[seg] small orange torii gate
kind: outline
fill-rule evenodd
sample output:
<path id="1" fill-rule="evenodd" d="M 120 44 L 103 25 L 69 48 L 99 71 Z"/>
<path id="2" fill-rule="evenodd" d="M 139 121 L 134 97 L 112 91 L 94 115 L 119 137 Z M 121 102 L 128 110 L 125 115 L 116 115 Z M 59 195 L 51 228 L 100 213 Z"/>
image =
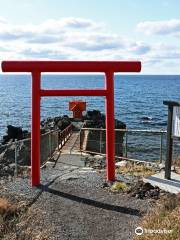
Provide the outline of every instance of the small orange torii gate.
<path id="1" fill-rule="evenodd" d="M 2 61 L 2 72 L 30 72 L 32 76 L 32 112 L 31 135 L 31 182 L 32 186 L 36 186 L 40 184 L 40 101 L 41 97 L 58 96 L 102 96 L 106 97 L 106 147 L 107 179 L 109 181 L 115 181 L 115 149 L 114 145 L 115 141 L 114 126 L 114 72 L 141 72 L 141 62 L 137 61 Z M 50 90 L 41 88 L 41 72 L 100 72 L 105 73 L 105 87 L 97 89 L 54 89 Z"/>

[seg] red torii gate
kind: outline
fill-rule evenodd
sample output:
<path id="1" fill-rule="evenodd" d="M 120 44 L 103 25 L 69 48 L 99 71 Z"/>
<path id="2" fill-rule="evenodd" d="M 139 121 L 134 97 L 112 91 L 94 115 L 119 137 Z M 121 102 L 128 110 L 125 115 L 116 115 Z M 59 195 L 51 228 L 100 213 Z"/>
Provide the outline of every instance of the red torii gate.
<path id="1" fill-rule="evenodd" d="M 40 184 L 40 101 L 41 97 L 58 96 L 106 96 L 106 147 L 107 179 L 109 181 L 115 181 L 115 149 L 114 145 L 115 141 L 114 126 L 114 72 L 141 72 L 141 62 L 137 61 L 2 61 L 2 72 L 30 72 L 32 76 L 32 112 L 31 135 L 31 182 L 32 186 L 36 186 Z M 62 89 L 54 90 L 41 89 L 41 72 L 101 72 L 105 73 L 105 88 L 93 89 Z"/>

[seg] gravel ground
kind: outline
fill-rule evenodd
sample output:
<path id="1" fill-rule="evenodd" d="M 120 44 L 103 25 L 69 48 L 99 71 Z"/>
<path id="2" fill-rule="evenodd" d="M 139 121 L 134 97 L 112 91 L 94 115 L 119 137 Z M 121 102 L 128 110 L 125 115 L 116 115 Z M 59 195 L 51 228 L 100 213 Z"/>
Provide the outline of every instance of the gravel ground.
<path id="1" fill-rule="evenodd" d="M 8 194 L 15 195 L 27 200 L 29 207 L 25 214 L 20 217 L 19 221 L 16 225 L 15 231 L 6 236 L 4 239 L 11 240 L 15 239 L 22 240 L 38 239 L 61 240 L 102 240 L 128 240 L 133 238 L 135 228 L 137 227 L 141 217 L 150 209 L 151 203 L 147 200 L 143 200 L 132 197 L 125 193 L 114 193 L 103 187 L 105 182 L 104 173 L 99 173 L 90 168 L 85 168 L 58 163 L 53 169 L 53 163 L 49 163 L 47 167 L 41 171 L 42 181 L 42 185 L 38 188 L 30 188 L 28 178 L 20 178 L 13 182 L 0 182 L 3 186 L 1 194 Z"/>

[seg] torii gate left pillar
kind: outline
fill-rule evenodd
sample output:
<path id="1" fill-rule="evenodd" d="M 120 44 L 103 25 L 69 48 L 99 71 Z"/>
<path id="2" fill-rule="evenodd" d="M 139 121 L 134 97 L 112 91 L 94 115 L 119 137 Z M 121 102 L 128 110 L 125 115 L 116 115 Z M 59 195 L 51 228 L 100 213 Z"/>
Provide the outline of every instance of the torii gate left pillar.
<path id="1" fill-rule="evenodd" d="M 114 122 L 114 72 L 141 72 L 141 62 L 135 61 L 75 61 L 3 61 L 2 64 L 2 70 L 5 72 L 30 72 L 32 75 L 32 110 L 31 139 L 31 182 L 32 186 L 36 186 L 40 184 L 40 101 L 41 97 L 58 96 L 102 96 L 106 97 L 106 165 L 107 181 L 115 181 L 115 145 Z M 41 72 L 101 72 L 105 73 L 105 88 L 101 89 L 69 89 L 57 90 L 41 89 Z"/>

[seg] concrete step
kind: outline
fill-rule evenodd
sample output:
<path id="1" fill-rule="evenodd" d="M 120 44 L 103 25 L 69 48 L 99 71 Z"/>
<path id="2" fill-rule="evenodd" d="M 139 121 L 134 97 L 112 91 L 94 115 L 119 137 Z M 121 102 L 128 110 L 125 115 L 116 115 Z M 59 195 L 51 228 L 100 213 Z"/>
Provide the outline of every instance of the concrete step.
<path id="1" fill-rule="evenodd" d="M 180 174 L 179 174 L 172 172 L 171 173 L 171 180 L 168 180 L 164 178 L 164 171 L 161 171 L 161 172 L 151 176 L 144 178 L 143 179 L 144 182 L 148 182 L 149 183 L 153 186 L 156 186 L 163 190 L 168 192 L 177 194 L 180 193 Z"/>
<path id="2" fill-rule="evenodd" d="M 64 163 L 64 164 L 76 166 L 81 167 L 85 167 L 85 157 L 80 155 L 81 154 L 61 154 L 57 161 L 57 163 Z"/>

